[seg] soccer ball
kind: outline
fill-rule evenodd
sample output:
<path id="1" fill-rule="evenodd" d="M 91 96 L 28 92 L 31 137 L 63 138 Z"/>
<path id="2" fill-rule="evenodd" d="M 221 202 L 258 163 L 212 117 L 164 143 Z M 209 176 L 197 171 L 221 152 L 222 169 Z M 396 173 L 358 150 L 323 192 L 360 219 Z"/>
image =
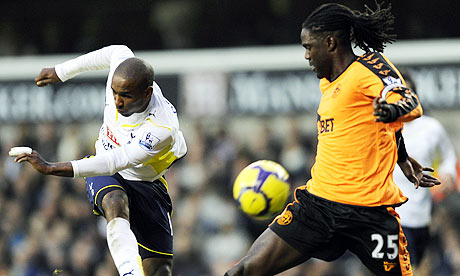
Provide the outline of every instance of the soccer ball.
<path id="1" fill-rule="evenodd" d="M 287 181 L 289 177 L 288 172 L 279 164 L 273 161 L 267 160 L 259 160 L 245 167 L 238 175 L 234 183 L 233 190 L 233 196 L 239 207 L 244 213 L 253 218 L 260 219 L 267 219 L 272 217 L 283 209 L 290 194 L 290 185 Z"/>

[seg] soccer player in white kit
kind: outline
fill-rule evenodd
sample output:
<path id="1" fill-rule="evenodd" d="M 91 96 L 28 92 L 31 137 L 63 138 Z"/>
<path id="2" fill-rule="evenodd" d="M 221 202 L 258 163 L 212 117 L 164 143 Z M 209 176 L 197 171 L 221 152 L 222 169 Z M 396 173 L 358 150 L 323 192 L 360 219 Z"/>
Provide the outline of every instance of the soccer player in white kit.
<path id="1" fill-rule="evenodd" d="M 30 154 L 24 153 L 15 158 L 16 162 L 28 161 L 42 174 L 75 177 L 85 177 L 88 196 L 96 215 L 104 215 L 107 221 L 107 240 L 112 257 L 120 275 L 171 275 L 173 253 L 172 249 L 171 200 L 168 194 L 166 181 L 163 176 L 167 169 L 177 160 L 186 154 L 187 149 L 183 135 L 180 130 L 175 107 L 164 97 L 159 87 L 154 81 L 154 75 L 152 67 L 144 61 L 135 57 L 132 51 L 127 46 L 113 45 L 89 53 L 57 65 L 53 68 L 44 68 L 35 80 L 38 86 L 43 86 L 60 81 L 64 82 L 83 72 L 104 69 L 109 69 L 106 90 L 106 99 L 104 111 L 104 119 L 95 145 L 96 156 L 68 162 L 49 163 L 35 151 Z"/>
<path id="2" fill-rule="evenodd" d="M 424 115 L 416 120 L 406 123 L 402 133 L 405 141 L 406 149 L 409 155 L 424 164 L 435 166 L 435 160 L 440 161 L 437 165 L 437 173 L 442 182 L 440 188 L 445 189 L 452 187 L 456 174 L 456 155 L 455 150 L 448 136 L 441 123 L 437 119 Z M 429 227 L 431 220 L 432 197 L 429 189 L 414 189 L 413 183 L 409 182 L 399 167 L 395 167 L 393 177 L 395 182 L 409 199 L 406 203 L 395 209 L 400 216 L 402 227 L 407 239 L 411 262 L 415 269 L 418 267 L 423 257 L 430 240 Z M 416 87 L 411 77 L 407 72 L 401 71 L 408 87 L 416 92 Z"/>

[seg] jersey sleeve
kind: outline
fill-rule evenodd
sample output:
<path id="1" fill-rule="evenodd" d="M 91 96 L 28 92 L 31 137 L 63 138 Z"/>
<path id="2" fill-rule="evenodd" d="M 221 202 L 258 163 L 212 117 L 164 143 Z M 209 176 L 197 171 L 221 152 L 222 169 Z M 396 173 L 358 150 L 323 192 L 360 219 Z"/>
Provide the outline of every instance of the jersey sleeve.
<path id="1" fill-rule="evenodd" d="M 120 63 L 127 58 L 134 57 L 133 53 L 127 46 L 121 45 L 111 45 L 88 53 L 62 63 L 55 66 L 56 73 L 60 80 L 64 82 L 84 72 L 114 68 Z"/>
<path id="2" fill-rule="evenodd" d="M 175 143 L 175 139 L 174 130 L 157 128 L 158 129 L 147 128 L 139 131 L 134 140 L 130 143 L 106 152 L 98 154 L 94 157 L 71 161 L 74 172 L 74 177 L 85 177 L 105 175 L 111 175 L 119 171 L 129 168 L 137 166 L 147 165 L 155 161 L 158 163 L 165 163 L 164 168 L 160 173 L 169 167 L 174 161 L 183 156 L 176 156 L 175 152 L 171 151 Z"/>
<path id="3" fill-rule="evenodd" d="M 396 114 L 395 116 L 397 117 L 396 122 L 407 122 L 415 119 L 423 115 L 423 111 L 417 96 L 412 90 L 403 86 L 397 86 L 388 91 L 388 92 L 385 96 L 386 101 L 392 106 L 392 108 Z"/>
<path id="4" fill-rule="evenodd" d="M 394 66 L 386 57 L 379 53 L 375 52 L 369 52 L 359 57 L 357 61 L 367 67 L 380 81 L 379 87 L 383 83 L 383 89 L 379 92 L 379 96 L 386 100 L 390 105 L 391 112 L 394 119 L 390 122 L 407 122 L 420 117 L 423 113 L 423 111 L 419 101 L 415 93 L 411 89 L 407 88 L 404 80 L 400 74 Z"/>

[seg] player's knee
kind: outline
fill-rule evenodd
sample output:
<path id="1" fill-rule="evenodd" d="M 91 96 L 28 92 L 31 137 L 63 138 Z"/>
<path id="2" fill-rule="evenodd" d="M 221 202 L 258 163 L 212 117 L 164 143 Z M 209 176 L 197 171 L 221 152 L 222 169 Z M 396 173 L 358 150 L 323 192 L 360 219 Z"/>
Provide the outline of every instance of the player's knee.
<path id="1" fill-rule="evenodd" d="M 105 195 L 102 201 L 102 207 L 104 211 L 104 214 L 108 222 L 114 218 L 119 217 L 129 220 L 129 211 L 128 198 L 125 192 L 120 190 L 113 190 Z"/>
<path id="2" fill-rule="evenodd" d="M 172 274 L 172 261 L 170 260 L 154 259 L 154 261 L 153 262 L 147 263 L 143 262 L 144 272 L 146 276 L 171 276 Z"/>
<path id="3" fill-rule="evenodd" d="M 160 265 L 152 276 L 171 276 L 172 274 L 172 268 L 170 264 L 164 263 Z"/>

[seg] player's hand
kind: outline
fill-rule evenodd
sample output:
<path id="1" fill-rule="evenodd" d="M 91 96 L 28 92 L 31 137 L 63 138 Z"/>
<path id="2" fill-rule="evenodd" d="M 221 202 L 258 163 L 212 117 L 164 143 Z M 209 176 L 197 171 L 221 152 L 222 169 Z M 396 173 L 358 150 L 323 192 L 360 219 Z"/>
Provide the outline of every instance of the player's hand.
<path id="1" fill-rule="evenodd" d="M 376 116 L 375 121 L 377 122 L 381 122 L 388 123 L 393 121 L 392 118 L 391 110 L 390 104 L 387 103 L 385 99 L 384 99 L 379 96 L 380 97 L 376 97 L 373 101 L 373 108 L 374 112 L 373 115 Z"/>
<path id="2" fill-rule="evenodd" d="M 50 174 L 51 166 L 37 151 L 33 150 L 32 153 L 28 154 L 27 153 L 23 153 L 17 156 L 14 160 L 16 163 L 28 162 L 39 172 L 46 175 Z"/>
<path id="3" fill-rule="evenodd" d="M 398 164 L 408 180 L 414 183 L 416 190 L 419 187 L 432 187 L 436 185 L 440 185 L 441 181 L 437 178 L 431 175 L 423 173 L 426 172 L 432 172 L 435 170 L 430 167 L 426 167 L 422 166 L 419 162 L 411 157 L 407 157 L 409 158 L 404 162 L 398 162 Z"/>
<path id="4" fill-rule="evenodd" d="M 37 86 L 41 87 L 54 83 L 61 82 L 61 81 L 57 75 L 54 67 L 50 68 L 43 68 L 39 74 L 35 79 L 35 82 Z"/>

